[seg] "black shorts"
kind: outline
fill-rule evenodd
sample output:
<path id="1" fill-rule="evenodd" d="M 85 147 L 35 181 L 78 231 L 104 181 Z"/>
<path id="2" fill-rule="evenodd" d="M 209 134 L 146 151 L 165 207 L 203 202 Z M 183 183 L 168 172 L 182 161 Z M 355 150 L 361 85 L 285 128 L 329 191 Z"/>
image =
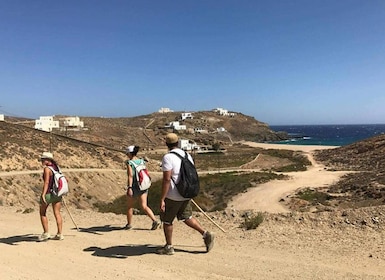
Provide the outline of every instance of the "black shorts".
<path id="1" fill-rule="evenodd" d="M 176 216 L 178 220 L 186 220 L 192 217 L 192 208 L 190 200 L 180 201 L 176 201 L 166 198 L 165 201 L 165 212 L 161 212 L 160 215 L 161 221 L 166 224 L 172 224 Z"/>
<path id="2" fill-rule="evenodd" d="M 150 189 L 145 190 L 141 191 L 143 190 L 140 190 L 138 186 L 133 186 L 132 189 L 133 193 L 133 197 L 135 197 L 135 198 L 140 196 L 146 193 L 148 193 L 148 190 Z"/>

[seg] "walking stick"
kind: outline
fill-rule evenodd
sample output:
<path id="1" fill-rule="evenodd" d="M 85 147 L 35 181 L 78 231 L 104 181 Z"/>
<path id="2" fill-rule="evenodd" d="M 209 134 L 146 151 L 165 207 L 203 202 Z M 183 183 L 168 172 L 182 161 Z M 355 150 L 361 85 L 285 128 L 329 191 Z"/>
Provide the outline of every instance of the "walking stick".
<path id="1" fill-rule="evenodd" d="M 79 229 L 73 218 L 65 201 L 64 196 L 62 197 L 62 201 L 71 219 L 73 223 L 77 229 L 78 232 L 79 230 Z"/>
<path id="2" fill-rule="evenodd" d="M 224 232 L 227 232 L 213 220 L 209 217 L 197 203 L 192 199 L 191 198 L 192 203 L 206 216 L 209 220 L 221 230 Z"/>

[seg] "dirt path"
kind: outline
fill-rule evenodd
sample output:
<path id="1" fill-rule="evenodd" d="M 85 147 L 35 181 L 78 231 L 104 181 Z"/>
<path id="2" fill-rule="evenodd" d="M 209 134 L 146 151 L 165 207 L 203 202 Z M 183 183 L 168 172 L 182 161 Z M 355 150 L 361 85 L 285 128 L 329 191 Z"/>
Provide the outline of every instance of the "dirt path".
<path id="1" fill-rule="evenodd" d="M 337 181 L 348 172 L 343 171 L 333 172 L 326 170 L 322 164 L 318 163 L 314 160 L 313 154 L 316 149 L 327 149 L 335 147 L 315 146 L 276 145 L 273 147 L 269 144 L 252 143 L 248 142 L 248 144 L 254 147 L 267 147 L 277 149 L 282 149 L 301 150 L 307 155 L 309 160 L 312 164 L 306 171 L 298 172 L 282 173 L 291 177 L 287 180 L 275 180 L 262 184 L 261 184 L 254 188 L 250 188 L 247 192 L 242 193 L 235 197 L 233 199 L 229 204 L 229 209 L 242 210 L 254 209 L 258 211 L 274 213 L 289 212 L 289 210 L 283 205 L 279 201 L 298 189 L 309 187 L 314 188 L 326 186 Z"/>
<path id="2" fill-rule="evenodd" d="M 364 279 L 371 280 L 384 279 L 384 253 L 381 247 L 383 235 L 379 232 L 358 230 L 350 226 L 343 230 L 329 227 L 327 221 L 314 227 L 306 217 L 301 224 L 294 219 L 289 221 L 285 219 L 268 219 L 256 230 L 244 231 L 229 219 L 219 222 L 228 231 L 224 234 L 202 216 L 198 217 L 204 227 L 216 233 L 216 242 L 212 251 L 206 255 L 201 236 L 180 222 L 176 222 L 174 228 L 175 256 L 161 256 L 155 254 L 155 248 L 165 243 L 162 230 L 150 231 L 150 218 L 140 215 L 134 216 L 134 230 L 127 231 L 120 229 L 124 223 L 124 216 L 107 213 L 102 213 L 70 208 L 81 231 L 76 231 L 66 211 L 63 209 L 65 239 L 61 241 L 36 242 L 37 236 L 42 232 L 37 212 L 24 214 L 11 207 L 0 207 L 0 280 L 44 280 L 60 278 L 89 280 L 94 279 L 176 279 L 251 280 L 258 279 L 267 280 L 290 279 Z M 48 211 L 51 230 L 51 234 L 56 233 L 52 211 Z"/>
<path id="3" fill-rule="evenodd" d="M 317 280 L 342 279 L 385 280 L 385 257 L 384 244 L 385 236 L 380 224 L 371 224 L 372 217 L 377 217 L 381 222 L 384 218 L 385 208 L 376 208 L 370 212 L 365 209 L 357 214 L 357 221 L 368 221 L 367 227 L 358 223 L 345 223 L 347 217 L 335 212 L 314 213 L 266 214 L 263 222 L 256 230 L 246 230 L 239 225 L 243 218 L 235 212 L 216 212 L 209 215 L 227 231 L 223 233 L 200 212 L 195 213 L 204 228 L 215 232 L 216 236 L 215 246 L 211 252 L 206 254 L 201 236 L 181 222 L 175 222 L 173 241 L 175 249 L 175 256 L 162 256 L 155 254 L 155 248 L 165 243 L 162 230 L 150 231 L 151 220 L 145 215 L 134 215 L 134 229 L 127 231 L 122 229 L 125 223 L 125 216 L 108 213 L 100 213 L 68 206 L 80 230 L 76 230 L 64 206 L 62 210 L 64 222 L 64 241 L 35 242 L 42 231 L 38 211 L 24 213 L 19 207 L 0 206 L 0 280 L 19 280 L 78 279 L 114 279 L 118 280 L 135 279 L 239 280 L 244 279 L 278 280 L 282 279 L 303 280 L 313 279 Z M 309 171 L 290 174 L 291 179 L 286 181 L 277 181 L 262 185 L 247 192 L 243 202 L 239 199 L 233 204 L 240 208 L 242 204 L 249 203 L 249 207 L 272 212 L 284 212 L 288 210 L 280 208 L 279 198 L 299 187 L 308 186 L 321 186 L 338 179 L 341 174 L 325 171 L 321 165 L 314 162 Z M 51 235 L 56 233 L 56 229 L 51 207 L 48 214 Z M 308 159 L 313 160 L 310 153 Z"/>
<path id="4" fill-rule="evenodd" d="M 286 173 L 290 178 L 289 180 L 275 180 L 250 189 L 245 193 L 240 194 L 234 198 L 229 204 L 229 209 L 241 210 L 254 209 L 258 211 L 276 213 L 289 211 L 283 204 L 278 201 L 300 188 L 310 187 L 315 188 L 329 185 L 336 181 L 347 172 L 335 172 L 325 171 L 324 166 L 314 161 L 313 154 L 316 149 L 327 149 L 335 147 L 323 146 L 306 146 L 284 145 L 276 145 L 250 142 L 246 142 L 249 146 L 266 148 L 299 150 L 306 153 L 312 165 L 307 171 Z M 120 172 L 125 173 L 124 169 L 110 169 L 88 168 L 86 169 L 63 169 L 63 172 Z M 30 171 L 22 171 L 0 172 L 0 177 L 31 174 L 35 173 L 40 174 L 42 170 L 34 170 Z M 152 172 L 154 181 L 160 179 L 162 175 L 161 172 Z M 258 161 L 258 155 L 254 161 Z M 212 173 L 217 171 L 209 171 Z"/>

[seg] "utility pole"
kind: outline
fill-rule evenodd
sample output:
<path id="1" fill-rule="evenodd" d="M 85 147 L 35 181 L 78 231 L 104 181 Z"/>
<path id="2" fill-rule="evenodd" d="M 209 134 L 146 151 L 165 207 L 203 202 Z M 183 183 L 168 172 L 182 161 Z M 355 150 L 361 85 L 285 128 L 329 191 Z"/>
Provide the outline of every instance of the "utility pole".
<path id="1" fill-rule="evenodd" d="M 50 149 L 49 149 L 51 153 L 52 151 L 52 134 L 50 130 L 49 135 L 51 136 L 49 137 L 50 141 Z"/>

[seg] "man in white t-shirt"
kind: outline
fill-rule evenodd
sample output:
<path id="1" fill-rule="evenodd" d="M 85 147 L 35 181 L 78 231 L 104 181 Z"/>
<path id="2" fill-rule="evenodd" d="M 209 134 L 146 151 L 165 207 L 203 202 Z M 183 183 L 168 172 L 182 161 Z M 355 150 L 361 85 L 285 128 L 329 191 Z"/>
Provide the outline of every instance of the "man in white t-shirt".
<path id="1" fill-rule="evenodd" d="M 163 223 L 163 228 L 166 241 L 166 245 L 156 250 L 158 254 L 170 255 L 174 255 L 174 249 L 172 244 L 173 224 L 174 219 L 182 220 L 185 224 L 199 232 L 203 237 L 207 253 L 211 250 L 214 244 L 214 234 L 203 229 L 197 219 L 192 216 L 192 206 L 189 198 L 185 198 L 180 195 L 176 187 L 174 182 L 177 182 L 181 163 L 181 159 L 176 155 L 169 152 L 162 157 L 162 168 L 163 174 L 162 189 L 160 205 L 160 210 L 161 212 L 160 216 Z M 166 135 L 166 144 L 169 150 L 177 153 L 184 157 L 186 152 L 178 148 L 178 136 L 174 133 L 170 133 Z M 189 160 L 193 163 L 192 157 L 188 154 Z"/>

